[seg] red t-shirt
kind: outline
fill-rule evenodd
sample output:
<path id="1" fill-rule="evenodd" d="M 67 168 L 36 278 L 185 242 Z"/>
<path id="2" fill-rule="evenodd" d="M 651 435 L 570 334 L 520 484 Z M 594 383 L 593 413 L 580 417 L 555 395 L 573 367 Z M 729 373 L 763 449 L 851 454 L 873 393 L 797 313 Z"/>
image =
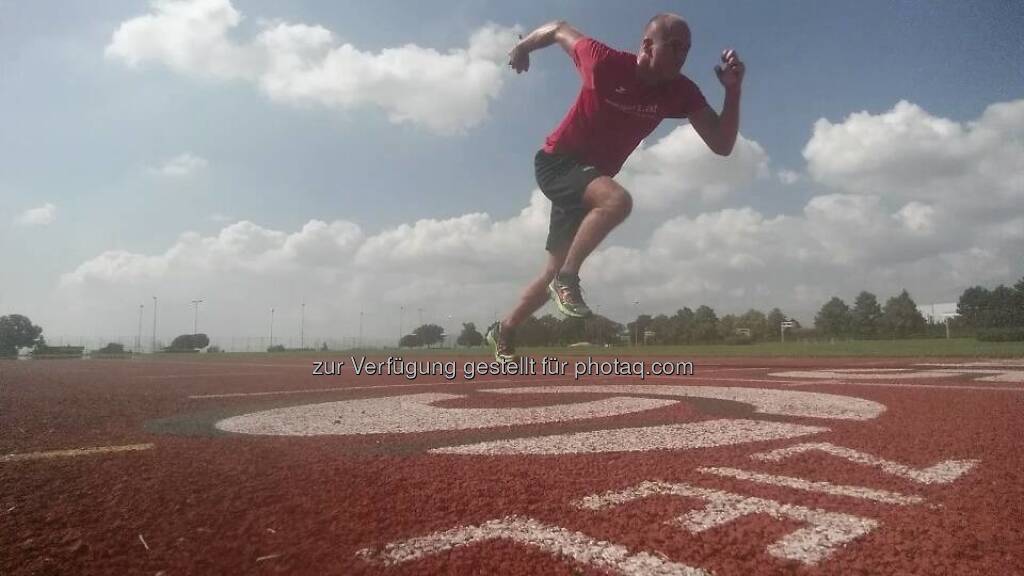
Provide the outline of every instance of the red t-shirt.
<path id="1" fill-rule="evenodd" d="M 571 154 L 584 163 L 594 166 L 607 176 L 615 176 L 634 149 L 655 129 L 663 118 L 685 118 L 707 105 L 705 98 L 694 82 L 682 75 L 671 82 L 657 86 L 648 86 L 641 83 L 636 74 L 636 54 L 614 50 L 591 38 L 581 38 L 573 46 L 573 59 L 582 78 L 582 87 L 576 101 L 559 126 L 546 138 L 544 151 Z"/>

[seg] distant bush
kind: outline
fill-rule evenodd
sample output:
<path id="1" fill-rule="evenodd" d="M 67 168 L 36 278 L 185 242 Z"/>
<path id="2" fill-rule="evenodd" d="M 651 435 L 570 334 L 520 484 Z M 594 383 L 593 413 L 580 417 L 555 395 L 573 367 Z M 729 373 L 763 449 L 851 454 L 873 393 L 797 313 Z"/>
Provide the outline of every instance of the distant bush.
<path id="1" fill-rule="evenodd" d="M 274 345 L 267 348 L 267 352 L 285 352 L 286 350 L 284 346 L 282 345 Z"/>
<path id="2" fill-rule="evenodd" d="M 209 345 L 209 339 L 206 334 L 201 333 L 197 334 L 187 334 L 178 336 L 174 339 L 169 347 L 164 349 L 166 352 L 189 352 L 208 347 Z"/>
<path id="3" fill-rule="evenodd" d="M 124 354 L 125 352 L 124 345 L 119 343 L 109 343 L 101 349 L 95 351 L 101 354 Z"/>
<path id="4" fill-rule="evenodd" d="M 54 347 L 43 345 L 37 345 L 33 350 L 31 356 L 34 358 L 45 358 L 49 359 L 60 358 L 82 358 L 84 351 L 84 346 L 60 346 Z"/>
<path id="5" fill-rule="evenodd" d="M 1008 328 L 983 328 L 978 330 L 977 335 L 977 340 L 991 342 L 1009 342 L 1024 341 L 1024 327 L 1010 327 Z"/>
<path id="6" fill-rule="evenodd" d="M 220 347 L 215 345 L 207 347 L 207 353 L 221 353 L 222 351 Z"/>

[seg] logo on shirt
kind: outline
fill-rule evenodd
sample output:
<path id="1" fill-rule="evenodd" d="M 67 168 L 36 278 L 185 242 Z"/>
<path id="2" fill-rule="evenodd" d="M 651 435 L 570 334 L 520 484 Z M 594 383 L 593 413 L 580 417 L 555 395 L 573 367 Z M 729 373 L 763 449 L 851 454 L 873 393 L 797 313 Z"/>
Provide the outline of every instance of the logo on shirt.
<path id="1" fill-rule="evenodd" d="M 615 108 L 632 115 L 650 118 L 661 118 L 662 116 L 659 106 L 656 104 L 630 104 L 617 102 L 609 98 L 605 98 L 605 102 Z"/>
<path id="2" fill-rule="evenodd" d="M 620 86 L 615 89 L 616 94 L 625 94 L 627 91 L 625 87 L 624 86 Z"/>

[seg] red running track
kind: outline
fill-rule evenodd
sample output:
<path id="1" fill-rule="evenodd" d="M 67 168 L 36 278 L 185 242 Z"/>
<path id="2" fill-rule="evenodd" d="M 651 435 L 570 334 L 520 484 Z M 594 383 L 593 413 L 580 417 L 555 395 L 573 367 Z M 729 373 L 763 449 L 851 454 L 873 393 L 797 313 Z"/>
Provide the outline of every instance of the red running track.
<path id="1" fill-rule="evenodd" d="M 865 360 L 695 359 L 692 377 L 585 376 L 567 377 L 483 376 L 467 381 L 462 372 L 450 383 L 441 376 L 355 376 L 346 357 L 339 376 L 312 376 L 313 359 L 186 361 L 45 361 L 0 363 L 0 574 L 606 574 L 1024 574 L 1024 409 L 1024 364 L 1005 361 Z"/>

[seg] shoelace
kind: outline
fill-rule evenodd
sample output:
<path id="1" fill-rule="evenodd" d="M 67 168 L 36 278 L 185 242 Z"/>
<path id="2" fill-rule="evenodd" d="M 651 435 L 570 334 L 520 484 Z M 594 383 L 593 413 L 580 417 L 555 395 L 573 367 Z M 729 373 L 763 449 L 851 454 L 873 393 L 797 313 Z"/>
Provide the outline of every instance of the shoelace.
<path id="1" fill-rule="evenodd" d="M 576 283 L 566 283 L 558 282 L 558 289 L 561 294 L 562 299 L 571 303 L 580 303 L 583 301 L 582 294 L 583 291 L 578 282 Z"/>

